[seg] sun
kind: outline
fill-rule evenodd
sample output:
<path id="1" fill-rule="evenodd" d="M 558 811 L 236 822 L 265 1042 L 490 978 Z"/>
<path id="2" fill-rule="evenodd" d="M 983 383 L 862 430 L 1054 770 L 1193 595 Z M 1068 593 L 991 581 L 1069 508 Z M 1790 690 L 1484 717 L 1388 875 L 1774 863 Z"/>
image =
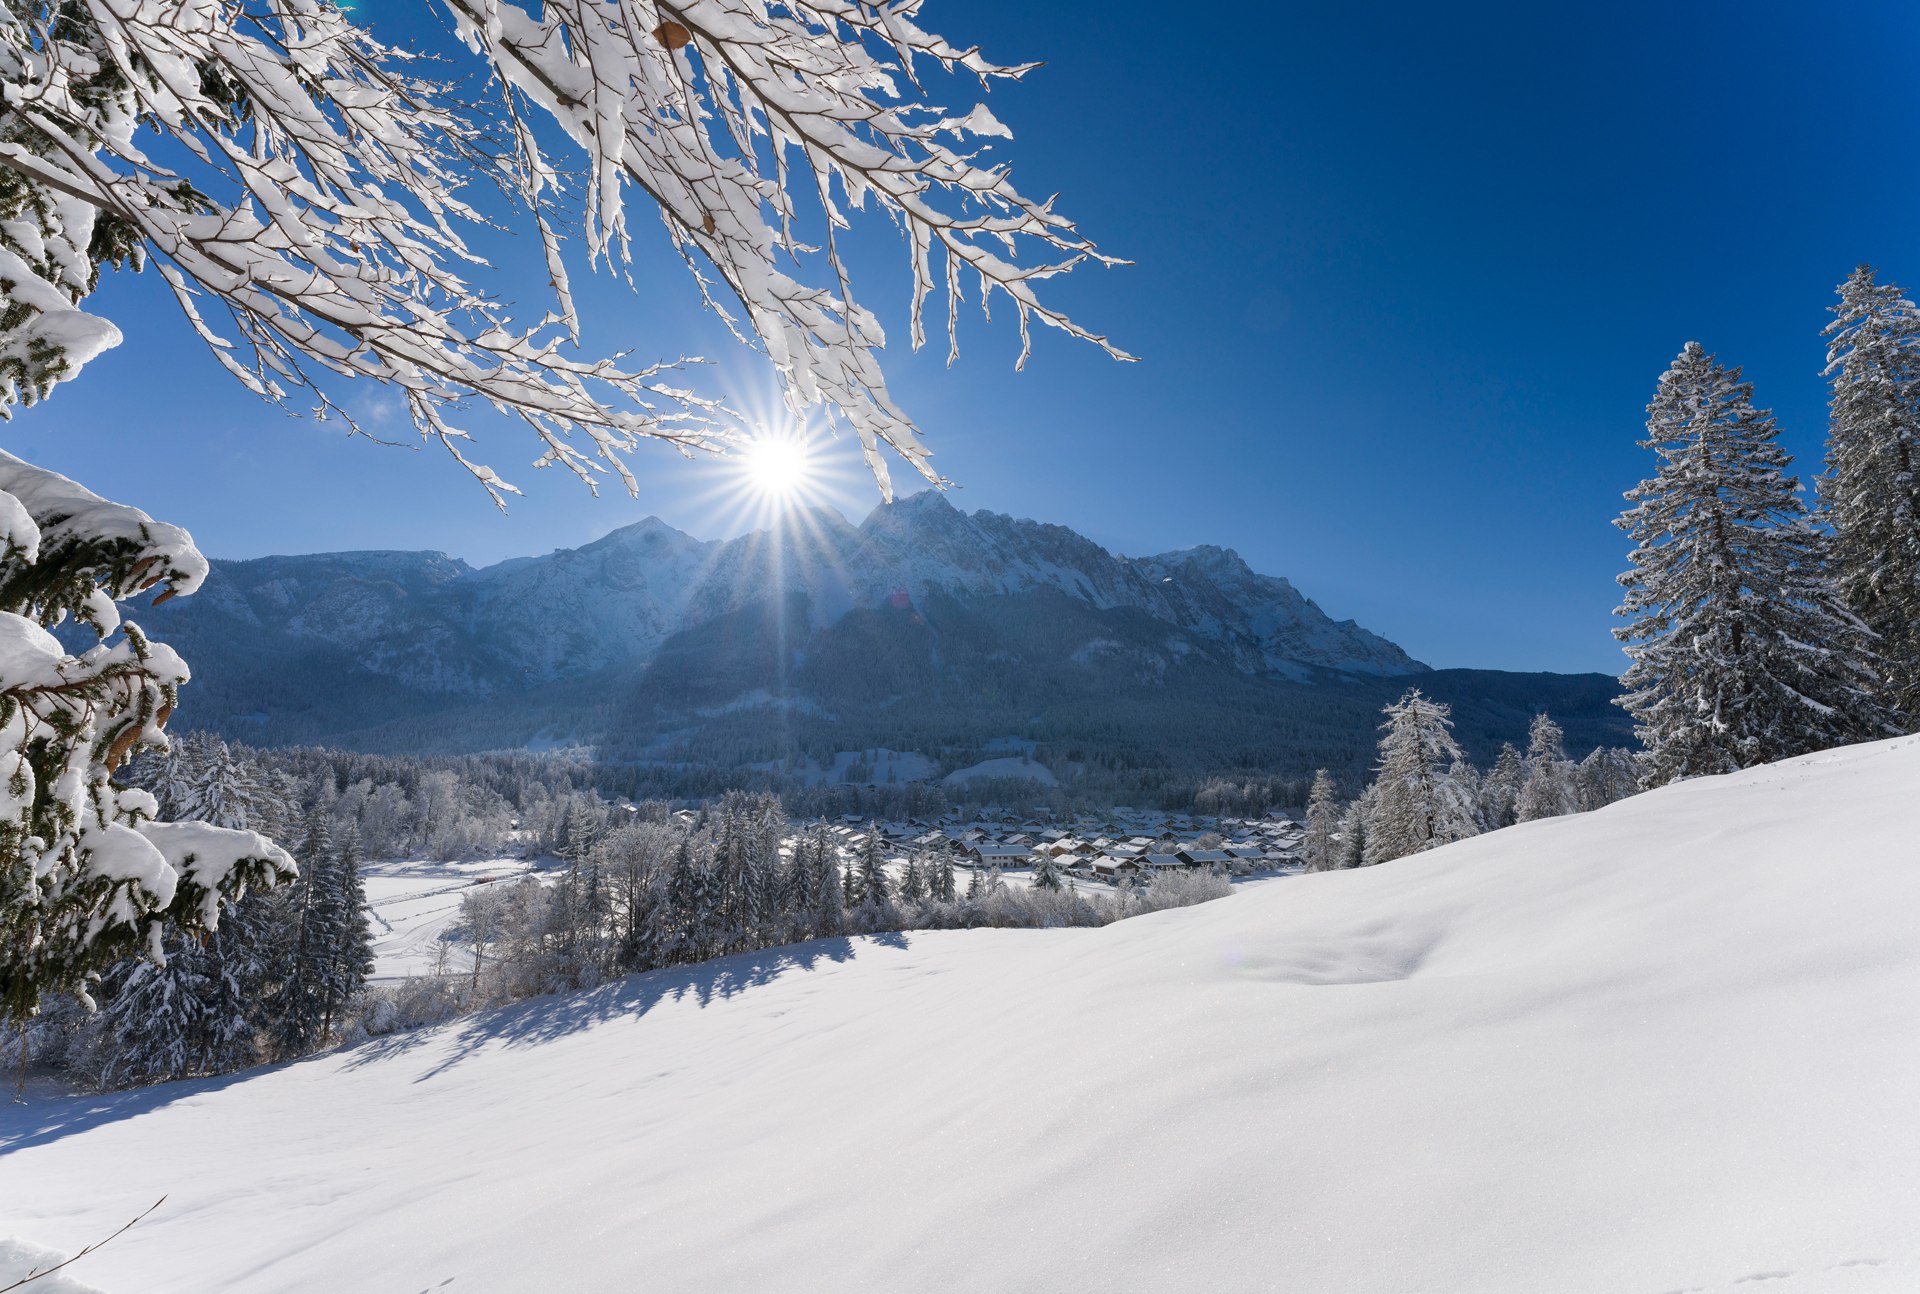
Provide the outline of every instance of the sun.
<path id="1" fill-rule="evenodd" d="M 796 498 L 808 484 L 811 466 L 808 445 L 798 437 L 764 433 L 750 441 L 741 454 L 740 461 L 750 488 L 768 501 L 782 502 Z"/>

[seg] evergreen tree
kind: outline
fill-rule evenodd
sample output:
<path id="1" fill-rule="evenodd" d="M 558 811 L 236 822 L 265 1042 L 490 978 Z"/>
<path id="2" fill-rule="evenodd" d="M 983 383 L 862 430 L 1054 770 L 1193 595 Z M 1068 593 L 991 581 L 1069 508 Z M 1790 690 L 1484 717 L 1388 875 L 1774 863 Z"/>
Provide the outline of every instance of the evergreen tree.
<path id="1" fill-rule="evenodd" d="M 1043 851 L 1036 857 L 1032 870 L 1031 883 L 1034 889 L 1044 891 L 1059 891 L 1062 887 L 1062 879 L 1057 862 L 1050 854 Z"/>
<path id="2" fill-rule="evenodd" d="M 919 855 L 909 856 L 901 878 L 899 898 L 904 902 L 917 904 L 926 900 L 928 896 L 928 886 Z"/>
<path id="3" fill-rule="evenodd" d="M 890 879 L 885 870 L 884 840 L 879 831 L 876 823 L 869 823 L 859 858 L 859 883 L 863 905 L 877 907 L 884 905 L 889 899 L 891 890 Z"/>
<path id="4" fill-rule="evenodd" d="M 1366 853 L 1372 815 L 1378 803 L 1378 786 L 1370 784 L 1358 797 L 1349 803 L 1342 816 L 1338 866 L 1343 869 L 1359 868 L 1367 863 Z"/>
<path id="5" fill-rule="evenodd" d="M 246 905 L 224 900 L 220 926 L 204 935 L 178 932 L 167 940 L 164 963 L 132 958 L 120 964 L 101 987 L 105 1002 L 95 1027 L 97 1039 L 89 1062 L 95 1081 L 103 1090 L 234 1071 L 258 1061 L 254 1020 L 258 975 L 251 938 L 259 933 L 236 909 Z"/>
<path id="6" fill-rule="evenodd" d="M 1563 731 L 1544 711 L 1536 716 L 1531 725 L 1525 776 L 1515 804 L 1516 820 L 1522 822 L 1575 813 L 1579 808 L 1574 766 L 1566 758 Z"/>
<path id="7" fill-rule="evenodd" d="M 811 837 L 816 873 L 811 918 L 816 936 L 824 937 L 841 934 L 845 928 L 846 882 L 842 875 L 837 846 L 830 828 L 823 822 L 816 826 Z"/>
<path id="8" fill-rule="evenodd" d="M 1621 748 L 1597 748 L 1579 765 L 1577 779 L 1580 811 L 1591 811 L 1637 794 L 1640 780 L 1639 759 L 1634 752 Z"/>
<path id="9" fill-rule="evenodd" d="M 1340 826 L 1340 810 L 1335 785 L 1325 768 L 1316 771 L 1306 810 L 1306 831 L 1301 847 L 1302 860 L 1306 870 L 1315 872 L 1332 870 L 1339 866 L 1337 837 Z"/>
<path id="10" fill-rule="evenodd" d="M 969 879 L 965 893 L 966 902 L 975 903 L 985 898 L 986 888 L 983 870 L 977 866 L 971 866 L 969 870 Z"/>
<path id="11" fill-rule="evenodd" d="M 1822 567 L 1821 537 L 1808 520 L 1771 414 L 1753 407 L 1751 386 L 1691 341 L 1659 381 L 1642 445 L 1659 455 L 1659 472 L 1625 495 L 1633 505 L 1616 522 L 1635 540 L 1631 570 L 1619 577 L 1628 592 L 1619 612 L 1633 623 L 1615 630 L 1631 661 L 1619 703 L 1633 715 L 1647 755 L 1648 784 L 1732 770 L 1865 738 L 1886 729 L 1863 626 L 1834 598 Z"/>
<path id="12" fill-rule="evenodd" d="M 944 854 L 932 867 L 933 882 L 931 892 L 934 899 L 944 903 L 953 903 L 957 896 L 955 869 L 951 854 Z"/>
<path id="13" fill-rule="evenodd" d="M 1416 687 L 1385 708 L 1378 777 L 1375 784 L 1377 801 L 1369 817 L 1363 857 L 1367 865 L 1390 861 L 1475 834 L 1470 798 L 1451 772 L 1464 756 L 1451 734 L 1450 706 L 1425 697 Z"/>
<path id="14" fill-rule="evenodd" d="M 1499 830 L 1518 821 L 1518 806 L 1521 790 L 1526 778 L 1526 768 L 1520 752 L 1509 742 L 1504 742 L 1492 768 L 1481 784 L 1479 815 L 1481 828 L 1486 831 Z"/>
<path id="15" fill-rule="evenodd" d="M 1876 635 L 1875 649 L 1882 665 L 1875 699 L 1910 731 L 1920 722 L 1920 309 L 1895 284 L 1876 284 L 1872 267 L 1861 264 L 1839 287 L 1834 319 L 1823 332 L 1828 341 L 1826 375 L 1832 380 L 1825 471 L 1819 481 L 1822 518 L 1832 531 L 1828 562 L 1837 595 Z"/>
<path id="16" fill-rule="evenodd" d="M 317 805 L 307 814 L 304 837 L 296 854 L 301 873 L 278 898 L 280 932 L 273 969 L 275 982 L 265 1007 L 265 1028 L 279 1056 L 299 1056 L 315 1050 L 326 1042 L 329 1015 L 328 966 L 329 921 L 338 914 L 326 897 L 327 878 L 337 867 L 327 814 Z"/>
<path id="17" fill-rule="evenodd" d="M 361 852 L 358 831 L 350 824 L 316 884 L 316 917 L 319 927 L 320 992 L 322 1009 L 321 1037 L 331 1037 L 346 1007 L 362 993 L 374 966 L 372 930 L 367 916 L 364 886 L 361 876 Z"/>

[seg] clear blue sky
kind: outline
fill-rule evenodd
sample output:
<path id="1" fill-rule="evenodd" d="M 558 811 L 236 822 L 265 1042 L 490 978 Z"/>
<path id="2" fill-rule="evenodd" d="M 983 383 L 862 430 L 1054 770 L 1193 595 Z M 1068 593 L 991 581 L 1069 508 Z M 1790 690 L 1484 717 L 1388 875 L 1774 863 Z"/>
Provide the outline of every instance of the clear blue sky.
<path id="1" fill-rule="evenodd" d="M 896 394 L 922 424 L 959 503 L 1067 524 L 1126 554 L 1217 542 L 1438 665 L 1615 671 L 1621 662 L 1609 634 L 1625 545 L 1608 522 L 1649 464 L 1634 442 L 1656 377 L 1688 338 L 1745 367 L 1811 477 L 1825 412 L 1819 333 L 1835 284 L 1861 259 L 1920 288 L 1920 11 L 1905 3 L 1328 4 L 1152 5 L 1113 0 L 931 0 L 927 24 L 1002 60 L 1048 59 L 1026 83 L 993 93 L 1026 188 L 1062 192 L 1062 209 L 1135 267 L 1070 275 L 1055 296 L 1144 360 L 1129 367 L 1047 334 L 1026 373 L 1014 374 L 1011 327 L 966 319 L 959 367 L 945 369 L 943 347 L 892 356 Z M 387 450 L 265 408 L 225 378 L 178 324 L 155 276 L 111 275 L 95 301 L 127 331 L 127 343 L 5 431 L 6 447 L 191 529 L 213 556 L 375 547 L 439 548 L 477 563 L 579 543 L 650 513 L 709 537 L 741 526 L 720 474 L 657 450 L 638 455 L 642 496 L 589 498 L 570 478 L 525 469 L 535 450 L 523 431 L 477 416 L 482 457 L 529 491 L 504 519 L 441 452 Z M 736 401 L 769 389 L 759 365 L 700 317 L 682 271 L 649 254 L 636 297 L 603 280 L 583 294 L 602 345 L 706 353 Z M 889 225 L 869 221 L 866 296 L 899 340 L 907 288 Z M 406 34 L 416 0 L 365 0 L 388 32 Z M 839 494 L 856 517 L 873 501 L 842 470 Z M 371 389 L 352 401 L 379 420 L 384 401 Z"/>

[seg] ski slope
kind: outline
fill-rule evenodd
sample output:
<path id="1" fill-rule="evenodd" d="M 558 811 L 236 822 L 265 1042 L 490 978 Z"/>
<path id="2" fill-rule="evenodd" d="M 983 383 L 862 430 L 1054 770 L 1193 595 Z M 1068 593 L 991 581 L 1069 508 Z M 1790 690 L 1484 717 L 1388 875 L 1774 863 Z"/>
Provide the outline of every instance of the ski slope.
<path id="1" fill-rule="evenodd" d="M 1904 738 L 1665 789 L 1587 816 L 1531 824 L 1375 869 L 1304 877 L 1098 930 L 947 932 L 817 943 L 551 999 L 247 1076 L 100 1098 L 38 1098 L 0 1110 L 0 1235 L 70 1253 L 167 1194 L 162 1210 L 67 1273 L 111 1294 L 225 1291 L 1190 1291 L 1867 1294 L 1920 1288 L 1920 740 Z"/>

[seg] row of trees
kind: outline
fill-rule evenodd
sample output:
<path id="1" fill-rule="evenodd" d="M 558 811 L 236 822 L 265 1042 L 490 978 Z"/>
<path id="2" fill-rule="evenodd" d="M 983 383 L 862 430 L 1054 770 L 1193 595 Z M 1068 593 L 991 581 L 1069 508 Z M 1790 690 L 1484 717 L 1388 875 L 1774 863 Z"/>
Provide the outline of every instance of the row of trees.
<path id="1" fill-rule="evenodd" d="M 333 803 L 283 773 L 266 771 L 216 738 L 197 733 L 174 741 L 172 751 L 136 762 L 129 779 L 152 796 L 161 822 L 192 820 L 220 828 L 257 832 L 289 843 L 300 870 L 283 885 L 220 896 L 218 921 L 201 931 L 170 930 L 157 957 L 132 955 L 107 969 L 92 992 L 100 1008 L 91 1014 L 59 1001 L 32 1027 L 32 1051 L 99 1086 L 109 1088 L 231 1071 L 264 1061 L 308 1054 L 337 1040 L 365 988 L 372 965 L 372 941 L 361 878 L 362 842 L 352 821 L 336 832 Z"/>
<path id="2" fill-rule="evenodd" d="M 1842 283 L 1826 334 L 1831 416 L 1816 508 L 1808 509 L 1770 412 L 1754 407 L 1752 385 L 1691 341 L 1659 381 L 1642 444 L 1661 460 L 1656 474 L 1626 494 L 1631 506 L 1617 522 L 1635 541 L 1620 613 L 1631 621 L 1616 631 L 1631 661 L 1620 703 L 1633 715 L 1646 753 L 1646 785 L 1737 769 L 1829 747 L 1913 730 L 1920 717 L 1920 444 L 1920 308 L 1863 264 Z"/>
<path id="3" fill-rule="evenodd" d="M 1562 730 L 1544 711 L 1531 724 L 1528 750 L 1523 754 L 1509 742 L 1484 774 L 1468 762 L 1453 736 L 1450 708 L 1413 689 L 1385 709 L 1376 780 L 1343 807 L 1333 780 L 1324 769 L 1317 775 L 1309 797 L 1301 858 L 1308 870 L 1323 871 L 1381 863 L 1521 822 L 1592 810 L 1637 792 L 1641 764 L 1633 752 L 1618 748 L 1597 748 L 1581 761 L 1568 759 Z"/>
<path id="4" fill-rule="evenodd" d="M 461 933 L 474 951 L 470 988 L 478 1001 L 500 1001 L 596 983 L 610 977 L 808 940 L 849 934 L 982 926 L 1054 927 L 1103 925 L 1138 913 L 1207 900 L 1229 892 L 1227 879 L 1206 875 L 1168 878 L 1111 896 L 1081 892 L 1050 866 L 1037 869 L 1029 886 L 1007 885 L 995 870 L 970 869 L 963 883 L 951 854 L 889 858 L 882 835 L 871 827 L 851 850 L 828 825 L 820 822 L 783 841 L 788 813 L 777 797 L 736 791 L 711 805 L 695 818 L 575 825 L 566 872 L 547 884 L 535 878 L 475 890 L 464 902 Z"/>

